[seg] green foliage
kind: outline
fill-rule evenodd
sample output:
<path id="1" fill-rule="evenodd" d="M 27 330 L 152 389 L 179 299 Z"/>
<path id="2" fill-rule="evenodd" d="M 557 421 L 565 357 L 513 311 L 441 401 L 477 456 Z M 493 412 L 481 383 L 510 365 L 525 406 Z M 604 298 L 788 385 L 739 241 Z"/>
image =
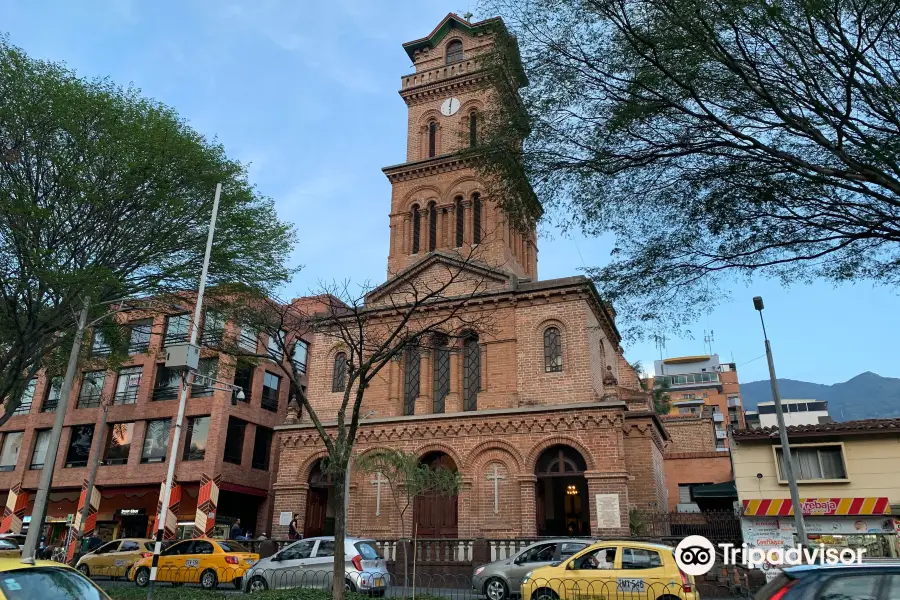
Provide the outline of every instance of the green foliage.
<path id="1" fill-rule="evenodd" d="M 614 302 L 626 337 L 648 336 L 659 330 L 677 331 L 727 297 L 721 285 L 735 278 L 776 277 L 788 284 L 822 278 L 836 282 L 866 279 L 894 286 L 900 282 L 900 179 L 896 167 L 900 154 L 900 83 L 895 58 L 900 39 L 895 2 L 697 0 L 486 0 L 484 11 L 502 16 L 516 37 L 530 86 L 520 91 L 500 66 L 504 58 L 493 58 L 498 103 L 476 154 L 514 221 L 540 218 L 532 184 L 549 221 L 593 235 L 611 235 L 616 243 L 609 259 L 588 271 L 605 297 Z M 501 43 L 499 53 L 512 55 L 508 38 Z"/>
<path id="2" fill-rule="evenodd" d="M 374 474 L 380 473 L 388 480 L 392 493 L 404 497 L 407 508 L 416 497 L 426 495 L 455 495 L 461 486 L 461 476 L 457 471 L 441 468 L 432 468 L 421 463 L 417 455 L 396 449 L 379 449 L 362 455 L 356 461 L 357 467 L 363 471 Z"/>
<path id="3" fill-rule="evenodd" d="M 107 80 L 82 80 L 64 65 L 32 59 L 0 36 L 0 298 L 0 397 L 8 415 L 16 406 L 25 383 L 66 340 L 86 296 L 93 302 L 90 322 L 105 315 L 111 300 L 126 298 L 137 300 L 196 288 L 204 251 L 216 182 L 223 186 L 209 273 L 209 285 L 235 284 L 266 292 L 275 289 L 287 280 L 291 272 L 285 266 L 294 236 L 291 226 L 278 219 L 271 200 L 260 195 L 248 181 L 245 166 L 228 158 L 223 147 L 194 130 L 169 107 L 141 96 L 138 89 L 119 87 Z"/>
<path id="4" fill-rule="evenodd" d="M 652 395 L 654 411 L 658 414 L 668 414 L 671 409 L 671 397 L 668 391 L 670 388 L 670 384 L 666 381 L 655 380 L 654 387 L 652 391 Z"/>
<path id="5" fill-rule="evenodd" d="M 646 529 L 650 522 L 648 516 L 640 510 L 636 508 L 631 508 L 629 511 L 629 526 L 631 535 L 639 537 L 645 535 Z"/>

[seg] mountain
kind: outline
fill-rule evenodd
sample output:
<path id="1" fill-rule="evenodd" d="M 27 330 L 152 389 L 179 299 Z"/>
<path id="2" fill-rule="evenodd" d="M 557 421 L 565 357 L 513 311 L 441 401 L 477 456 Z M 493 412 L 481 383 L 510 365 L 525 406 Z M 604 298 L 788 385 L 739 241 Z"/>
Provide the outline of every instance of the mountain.
<path id="1" fill-rule="evenodd" d="M 871 372 L 865 372 L 845 382 L 831 385 L 826 385 L 789 379 L 778 379 L 779 389 L 782 398 L 794 399 L 809 398 L 828 401 L 830 416 L 837 421 L 844 421 L 873 418 L 900 417 L 900 379 L 896 378 L 883 377 Z M 746 410 L 754 410 L 759 402 L 772 400 L 771 388 L 769 380 L 741 383 L 741 393 Z"/>

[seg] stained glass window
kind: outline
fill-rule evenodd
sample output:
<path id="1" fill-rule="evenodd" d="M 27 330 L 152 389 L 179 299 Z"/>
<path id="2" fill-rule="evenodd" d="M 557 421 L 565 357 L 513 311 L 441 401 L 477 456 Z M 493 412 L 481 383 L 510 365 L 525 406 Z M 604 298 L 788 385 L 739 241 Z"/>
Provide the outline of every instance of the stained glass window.
<path id="1" fill-rule="evenodd" d="M 480 351 L 480 346 L 477 336 L 473 336 L 466 339 L 464 343 L 463 354 L 463 409 L 469 411 L 477 409 L 477 395 L 481 388 Z"/>
<path id="2" fill-rule="evenodd" d="M 555 327 L 549 327 L 544 332 L 544 350 L 545 372 L 557 372 L 562 371 L 563 363 L 561 345 L 561 338 L 559 329 Z"/>
<path id="3" fill-rule="evenodd" d="M 409 346 L 404 353 L 404 415 L 410 415 L 414 414 L 415 400 L 419 396 L 420 386 L 420 376 L 421 358 L 418 346 Z"/>

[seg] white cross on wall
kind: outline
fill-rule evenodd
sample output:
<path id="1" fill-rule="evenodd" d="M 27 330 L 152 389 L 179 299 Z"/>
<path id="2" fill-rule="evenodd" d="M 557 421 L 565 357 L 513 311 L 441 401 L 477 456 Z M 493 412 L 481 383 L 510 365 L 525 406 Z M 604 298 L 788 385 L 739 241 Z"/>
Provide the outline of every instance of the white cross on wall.
<path id="1" fill-rule="evenodd" d="M 494 482 L 494 514 L 499 514 L 499 481 L 505 479 L 506 477 L 499 474 L 499 465 L 495 464 L 493 466 L 493 472 L 487 475 L 486 479 Z"/>
<path id="2" fill-rule="evenodd" d="M 378 471 L 376 478 L 371 481 L 371 485 L 372 484 L 376 486 L 376 516 L 380 516 L 381 487 L 383 483 L 384 484 L 389 483 L 389 481 L 383 477 L 382 473 Z"/>

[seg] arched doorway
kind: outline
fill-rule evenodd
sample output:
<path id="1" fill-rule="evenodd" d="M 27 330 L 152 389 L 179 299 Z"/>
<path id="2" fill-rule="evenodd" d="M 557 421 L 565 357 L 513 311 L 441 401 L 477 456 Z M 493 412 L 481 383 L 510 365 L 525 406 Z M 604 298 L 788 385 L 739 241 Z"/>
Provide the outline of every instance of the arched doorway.
<path id="1" fill-rule="evenodd" d="M 447 496 L 435 494 L 426 494 L 415 499 L 414 510 L 414 525 L 416 529 L 415 534 L 420 538 L 456 538 L 458 534 L 458 496 Z M 438 451 L 433 451 L 422 456 L 420 463 L 432 469 L 445 469 L 456 472 L 457 468 L 451 457 L 445 453 Z"/>
<path id="2" fill-rule="evenodd" d="M 303 532 L 304 537 L 310 537 L 324 535 L 333 535 L 335 515 L 334 508 L 334 486 L 330 475 L 323 470 L 323 459 L 319 459 L 313 465 L 308 480 L 309 486 Z"/>
<path id="3" fill-rule="evenodd" d="M 536 506 L 537 531 L 539 536 L 590 535 L 590 525 L 587 484 L 584 474 L 586 470 L 586 463 L 582 455 L 573 448 L 563 445 L 555 445 L 545 450 L 538 459 L 535 471 L 537 477 Z"/>

